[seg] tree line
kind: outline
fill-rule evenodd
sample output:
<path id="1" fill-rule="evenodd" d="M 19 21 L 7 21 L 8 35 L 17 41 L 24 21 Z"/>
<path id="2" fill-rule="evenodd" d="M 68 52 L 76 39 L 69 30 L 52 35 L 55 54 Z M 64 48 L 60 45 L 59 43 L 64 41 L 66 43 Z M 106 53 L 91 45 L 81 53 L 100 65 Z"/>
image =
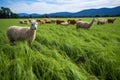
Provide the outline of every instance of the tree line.
<path id="1" fill-rule="evenodd" d="M 17 14 L 13 12 L 8 8 L 5 7 L 1 7 L 0 10 L 0 18 L 19 18 L 18 14 Z"/>

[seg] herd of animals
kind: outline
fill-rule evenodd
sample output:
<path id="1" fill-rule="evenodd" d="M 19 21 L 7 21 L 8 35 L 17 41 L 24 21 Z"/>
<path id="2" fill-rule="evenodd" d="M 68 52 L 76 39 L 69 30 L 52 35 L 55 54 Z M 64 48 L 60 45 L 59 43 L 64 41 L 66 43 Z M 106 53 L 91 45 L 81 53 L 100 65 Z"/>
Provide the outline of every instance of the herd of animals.
<path id="1" fill-rule="evenodd" d="M 74 20 L 76 19 L 68 19 L 67 21 L 61 20 L 57 19 L 59 20 L 55 19 L 37 19 L 36 22 L 38 22 L 40 24 L 47 24 L 54 23 L 59 24 L 64 26 L 68 26 L 70 24 L 74 24 L 72 25 L 76 24 L 76 28 L 78 29 L 79 28 L 90 28 L 95 21 L 96 21 L 94 17 L 93 20 L 90 22 L 82 21 L 82 19 Z M 103 18 L 98 18 L 97 23 L 97 25 L 102 25 L 108 23 L 115 23 L 113 22 L 117 19 L 115 18 L 107 18 L 109 19 Z M 28 20 L 21 20 L 19 21 L 21 25 L 22 24 L 27 24 L 33 20 L 30 19 Z"/>
<path id="2" fill-rule="evenodd" d="M 91 22 L 86 22 L 81 20 L 83 19 L 76 20 L 72 19 L 68 19 L 67 21 L 62 20 L 50 19 L 45 19 L 37 20 L 39 19 L 35 20 L 30 19 L 28 20 L 21 20 L 19 21 L 21 25 L 22 24 L 26 24 L 31 23 L 31 26 L 29 27 L 15 26 L 10 26 L 7 31 L 7 36 L 11 45 L 14 45 L 14 42 L 17 41 L 21 40 L 23 41 L 27 41 L 29 44 L 30 46 L 31 44 L 35 38 L 36 36 L 36 31 L 38 23 L 43 24 L 47 24 L 54 23 L 59 24 L 65 26 L 67 26 L 71 24 L 74 25 L 76 25 L 76 29 L 83 28 L 89 29 L 93 24 L 96 20 L 94 17 Z M 111 18 L 107 19 L 103 18 L 99 18 L 97 21 L 97 25 L 102 25 L 108 23 L 115 23 L 113 22 L 117 19 L 115 18 Z"/>

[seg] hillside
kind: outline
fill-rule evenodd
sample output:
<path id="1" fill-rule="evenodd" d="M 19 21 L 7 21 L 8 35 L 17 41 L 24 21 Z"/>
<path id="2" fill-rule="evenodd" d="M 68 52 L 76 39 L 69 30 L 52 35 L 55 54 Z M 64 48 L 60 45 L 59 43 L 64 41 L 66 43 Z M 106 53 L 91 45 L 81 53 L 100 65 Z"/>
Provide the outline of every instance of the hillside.
<path id="1" fill-rule="evenodd" d="M 96 16 L 97 15 L 102 16 L 106 15 L 111 16 L 120 15 L 120 6 L 113 8 L 106 8 L 94 9 L 90 9 L 81 11 L 73 14 L 73 16 Z"/>
<path id="2" fill-rule="evenodd" d="M 17 41 L 15 46 L 10 46 L 9 42 L 6 36 L 6 31 L 9 26 L 15 25 L 24 26 L 28 26 L 23 24 L 19 24 L 19 20 L 22 20 L 20 19 L 0 19 L 0 72 L 0 80 L 120 80 L 120 54 L 119 56 L 120 50 L 120 22 L 120 18 L 117 18 L 114 24 L 97 25 L 96 22 L 89 30 L 83 29 L 78 29 L 77 31 L 75 25 L 70 25 L 66 27 L 60 26 L 62 25 L 52 24 L 48 24 L 40 25 L 39 23 L 38 27 L 35 41 L 32 44 L 32 46 L 27 46 L 29 45 L 25 42 Z M 82 18 L 83 21 L 90 21 L 93 19 L 89 18 Z M 68 18 L 64 18 L 65 21 Z"/>
<path id="3" fill-rule="evenodd" d="M 90 9 L 84 10 L 77 12 L 73 13 L 67 12 L 59 12 L 55 13 L 43 14 L 39 15 L 41 14 L 38 14 L 34 13 L 37 15 L 31 14 L 21 13 L 17 14 L 22 17 L 24 16 L 28 16 L 32 15 L 34 17 L 39 16 L 40 17 L 44 15 L 47 15 L 49 17 L 61 16 L 62 17 L 66 16 L 71 17 L 84 16 L 107 16 L 105 15 L 109 16 L 113 16 L 120 15 L 120 6 L 112 8 L 106 8 L 94 9 Z"/>
<path id="4" fill-rule="evenodd" d="M 17 14 L 21 17 L 27 16 L 25 17 L 34 16 L 32 17 L 42 16 L 39 14 L 35 13 L 31 14 L 23 13 L 19 13 Z"/>

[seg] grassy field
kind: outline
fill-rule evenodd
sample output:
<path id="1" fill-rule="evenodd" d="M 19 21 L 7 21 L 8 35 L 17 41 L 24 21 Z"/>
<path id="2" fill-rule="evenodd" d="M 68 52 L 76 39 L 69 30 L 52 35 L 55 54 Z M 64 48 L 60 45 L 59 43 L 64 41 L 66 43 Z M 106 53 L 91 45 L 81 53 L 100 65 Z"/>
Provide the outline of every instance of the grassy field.
<path id="1" fill-rule="evenodd" d="M 27 25 L 19 24 L 19 19 L 0 19 L 0 80 L 120 80 L 120 18 L 117 18 L 117 19 L 114 24 L 97 25 L 95 21 L 94 25 L 89 30 L 83 29 L 78 29 L 77 31 L 75 25 L 70 25 L 66 27 L 60 25 L 52 24 L 48 24 L 40 25 L 39 23 L 38 27 L 35 41 L 33 42 L 31 47 L 28 46 L 27 42 L 16 42 L 16 46 L 10 46 L 9 42 L 6 35 L 6 31 L 9 26 L 14 25 L 22 26 L 26 26 Z M 81 20 L 86 21 L 90 21 L 93 19 L 89 18 L 84 18 Z M 67 18 L 62 18 L 67 21 Z"/>

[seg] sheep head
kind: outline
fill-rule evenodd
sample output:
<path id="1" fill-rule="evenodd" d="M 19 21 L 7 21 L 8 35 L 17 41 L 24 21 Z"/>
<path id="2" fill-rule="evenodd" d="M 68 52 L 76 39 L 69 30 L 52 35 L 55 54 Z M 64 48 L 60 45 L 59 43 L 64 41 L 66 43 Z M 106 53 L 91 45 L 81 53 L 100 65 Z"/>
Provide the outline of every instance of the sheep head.
<path id="1" fill-rule="evenodd" d="M 39 24 L 35 21 L 33 21 L 32 20 L 30 29 L 35 30 L 37 29 L 37 24 Z"/>

